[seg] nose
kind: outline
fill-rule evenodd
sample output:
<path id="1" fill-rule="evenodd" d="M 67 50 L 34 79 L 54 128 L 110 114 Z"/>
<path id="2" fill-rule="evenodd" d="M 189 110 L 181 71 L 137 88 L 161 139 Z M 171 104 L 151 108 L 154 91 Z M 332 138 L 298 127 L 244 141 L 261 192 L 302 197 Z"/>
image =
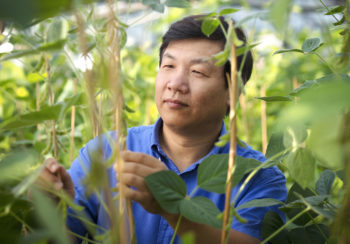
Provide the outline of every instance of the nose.
<path id="1" fill-rule="evenodd" d="M 167 85 L 167 89 L 172 91 L 176 93 L 177 92 L 179 92 L 185 94 L 189 92 L 188 76 L 187 75 L 182 69 L 175 69 L 170 76 Z"/>

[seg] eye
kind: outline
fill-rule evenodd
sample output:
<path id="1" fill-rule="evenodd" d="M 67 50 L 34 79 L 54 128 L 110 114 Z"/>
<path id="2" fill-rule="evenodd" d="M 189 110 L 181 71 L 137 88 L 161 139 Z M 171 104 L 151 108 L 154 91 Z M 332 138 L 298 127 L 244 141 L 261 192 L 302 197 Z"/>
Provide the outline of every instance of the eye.
<path id="1" fill-rule="evenodd" d="M 200 71 L 196 70 L 192 70 L 192 72 L 199 76 L 209 77 L 207 75 Z"/>
<path id="2" fill-rule="evenodd" d="M 175 67 L 171 64 L 164 64 L 162 67 L 166 69 L 171 69 Z"/>

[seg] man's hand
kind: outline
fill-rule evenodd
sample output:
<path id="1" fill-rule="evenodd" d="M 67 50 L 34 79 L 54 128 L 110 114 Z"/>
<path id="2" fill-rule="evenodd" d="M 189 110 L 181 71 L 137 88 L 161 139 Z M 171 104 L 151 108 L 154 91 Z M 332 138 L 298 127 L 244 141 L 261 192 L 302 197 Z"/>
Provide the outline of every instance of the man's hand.
<path id="1" fill-rule="evenodd" d="M 148 188 L 145 182 L 145 177 L 156 172 L 164 170 L 168 170 L 166 166 L 162 162 L 155 158 L 147 154 L 128 151 L 124 151 L 121 155 L 124 161 L 124 166 L 122 170 L 118 173 L 118 166 L 114 164 L 114 168 L 117 173 L 117 177 L 118 181 L 117 187 L 119 190 L 123 184 L 123 192 L 126 198 L 136 201 L 141 204 L 144 209 L 150 213 L 159 214 L 163 213 L 162 209 L 157 202 Z"/>
<path id="2" fill-rule="evenodd" d="M 67 172 L 64 167 L 57 162 L 56 159 L 50 158 L 44 161 L 45 166 L 40 175 L 36 183 L 38 187 L 45 190 L 45 189 L 55 191 L 62 190 L 73 199 L 74 199 L 75 193 L 74 185 L 72 180 L 70 176 Z M 57 200 L 56 196 L 52 194 L 49 194 L 52 199 Z"/>

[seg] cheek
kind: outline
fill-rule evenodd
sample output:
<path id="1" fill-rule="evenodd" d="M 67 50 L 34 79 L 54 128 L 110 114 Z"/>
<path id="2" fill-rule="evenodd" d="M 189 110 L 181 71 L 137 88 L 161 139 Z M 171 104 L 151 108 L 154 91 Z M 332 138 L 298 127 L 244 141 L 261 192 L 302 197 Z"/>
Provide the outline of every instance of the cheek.
<path id="1" fill-rule="evenodd" d="M 163 87 L 164 85 L 162 81 L 161 75 L 159 73 L 156 75 L 155 82 L 155 96 L 156 106 L 157 104 L 157 107 L 160 102 L 162 95 L 163 91 Z"/>

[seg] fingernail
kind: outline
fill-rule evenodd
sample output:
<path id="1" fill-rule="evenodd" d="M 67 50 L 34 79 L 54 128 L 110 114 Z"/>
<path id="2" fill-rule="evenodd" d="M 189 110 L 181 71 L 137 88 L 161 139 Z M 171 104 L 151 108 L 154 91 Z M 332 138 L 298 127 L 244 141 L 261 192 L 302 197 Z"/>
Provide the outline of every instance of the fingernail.
<path id="1" fill-rule="evenodd" d="M 57 190 L 58 190 L 62 189 L 63 185 L 63 183 L 61 182 L 57 182 L 54 184 L 54 188 Z"/>
<path id="2" fill-rule="evenodd" d="M 53 164 L 52 166 L 51 164 L 51 171 L 54 171 L 52 172 L 56 171 L 58 167 L 57 164 Z"/>

